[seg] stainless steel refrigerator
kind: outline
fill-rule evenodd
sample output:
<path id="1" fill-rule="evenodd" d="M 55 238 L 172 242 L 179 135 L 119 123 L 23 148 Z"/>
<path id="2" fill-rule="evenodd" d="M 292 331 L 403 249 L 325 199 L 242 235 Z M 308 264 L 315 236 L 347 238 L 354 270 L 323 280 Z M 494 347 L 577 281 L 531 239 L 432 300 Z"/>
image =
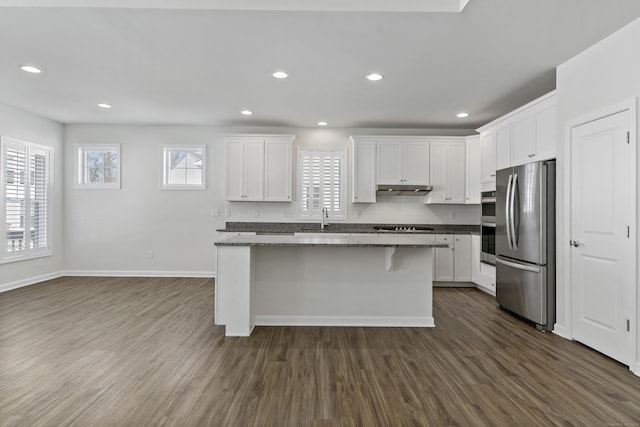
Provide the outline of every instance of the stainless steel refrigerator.
<path id="1" fill-rule="evenodd" d="M 500 307 L 534 322 L 539 330 L 552 331 L 555 320 L 555 160 L 530 163 L 497 171 L 496 178 L 496 299 Z"/>

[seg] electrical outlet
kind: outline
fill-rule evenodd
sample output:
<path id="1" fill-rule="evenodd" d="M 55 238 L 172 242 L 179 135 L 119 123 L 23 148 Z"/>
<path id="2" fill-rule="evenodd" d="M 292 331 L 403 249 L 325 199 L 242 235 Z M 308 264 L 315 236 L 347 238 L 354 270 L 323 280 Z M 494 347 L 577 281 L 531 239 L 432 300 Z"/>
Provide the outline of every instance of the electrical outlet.
<path id="1" fill-rule="evenodd" d="M 456 217 L 455 211 L 451 210 L 449 214 L 450 219 L 455 219 Z"/>
<path id="2" fill-rule="evenodd" d="M 230 217 L 231 215 L 231 210 L 229 209 L 225 209 L 225 217 Z"/>
<path id="3" fill-rule="evenodd" d="M 147 253 L 147 258 L 153 258 L 154 255 L 153 250 L 148 250 Z"/>
<path id="4" fill-rule="evenodd" d="M 220 209 L 213 209 L 210 211 L 210 215 L 213 217 L 219 217 L 220 215 Z"/>
<path id="5" fill-rule="evenodd" d="M 255 217 L 259 217 L 260 215 L 260 209 L 255 209 L 253 214 L 254 216 Z"/>

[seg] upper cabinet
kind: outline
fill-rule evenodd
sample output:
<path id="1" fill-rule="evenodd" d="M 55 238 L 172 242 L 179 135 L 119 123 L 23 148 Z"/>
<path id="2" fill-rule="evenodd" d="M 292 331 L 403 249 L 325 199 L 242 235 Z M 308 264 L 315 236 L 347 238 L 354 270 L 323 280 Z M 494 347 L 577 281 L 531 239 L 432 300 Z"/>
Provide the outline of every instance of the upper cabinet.
<path id="1" fill-rule="evenodd" d="M 466 143 L 465 164 L 466 173 L 465 176 L 465 204 L 480 204 L 481 200 L 481 180 L 482 150 L 480 136 L 476 135 L 465 138 Z"/>
<path id="2" fill-rule="evenodd" d="M 376 140 L 368 137 L 358 137 L 351 137 L 353 153 L 352 172 L 352 203 L 372 203 L 376 202 Z"/>
<path id="3" fill-rule="evenodd" d="M 494 121 L 478 129 L 481 135 L 482 155 L 482 186 L 485 191 L 495 189 L 495 172 L 501 169 L 540 160 L 556 158 L 556 103 L 555 90 Z"/>
<path id="4" fill-rule="evenodd" d="M 377 184 L 386 185 L 429 185 L 429 144 L 426 138 L 408 137 L 380 137 L 376 138 L 377 148 Z"/>
<path id="5" fill-rule="evenodd" d="M 465 141 L 461 138 L 453 138 L 448 140 L 434 140 L 430 142 L 430 184 L 434 189 L 425 197 L 425 202 L 429 204 L 465 204 L 465 168 L 466 170 Z"/>
<path id="6" fill-rule="evenodd" d="M 529 108 L 518 113 L 511 118 L 512 126 L 512 165 L 520 165 L 534 161 L 550 159 L 556 157 L 556 99 L 552 96 L 544 99 L 536 103 Z"/>
<path id="7" fill-rule="evenodd" d="M 294 137 L 290 135 L 227 135 L 225 139 L 227 148 L 226 155 L 226 201 L 279 201 L 290 202 L 292 198 L 291 182 L 292 166 L 292 144 Z"/>

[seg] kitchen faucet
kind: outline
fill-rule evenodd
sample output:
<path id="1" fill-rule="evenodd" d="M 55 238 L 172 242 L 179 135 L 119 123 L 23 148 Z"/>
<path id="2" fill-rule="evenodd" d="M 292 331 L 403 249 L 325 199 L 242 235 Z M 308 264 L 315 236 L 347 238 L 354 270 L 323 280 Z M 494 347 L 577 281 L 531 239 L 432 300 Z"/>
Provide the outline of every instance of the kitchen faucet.
<path id="1" fill-rule="evenodd" d="M 323 230 L 327 224 L 325 222 L 325 218 L 328 218 L 328 211 L 326 207 L 323 207 L 321 213 L 321 230 Z"/>

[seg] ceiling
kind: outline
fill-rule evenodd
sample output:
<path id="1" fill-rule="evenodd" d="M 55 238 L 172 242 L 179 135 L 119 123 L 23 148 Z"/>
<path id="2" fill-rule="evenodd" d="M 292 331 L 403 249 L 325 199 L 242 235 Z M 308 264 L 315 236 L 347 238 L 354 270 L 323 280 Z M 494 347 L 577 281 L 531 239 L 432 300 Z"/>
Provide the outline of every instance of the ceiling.
<path id="1" fill-rule="evenodd" d="M 279 10 L 232 10 L 227 7 L 205 6 L 205 0 L 181 0 L 192 9 L 178 9 L 174 0 L 135 0 L 127 0 L 127 8 L 103 7 L 105 0 L 82 0 L 96 7 L 64 7 L 78 0 L 0 0 L 0 102 L 65 123 L 200 124 L 227 126 L 314 127 L 318 121 L 327 121 L 330 127 L 348 128 L 473 129 L 555 88 L 555 67 L 640 16 L 639 0 L 471 0 L 460 13 L 362 11 L 362 0 L 353 11 L 280 10 L 292 2 L 278 1 Z M 18 68 L 25 63 L 43 69 L 41 74 L 27 74 Z M 382 81 L 370 82 L 364 76 L 375 71 L 385 75 Z M 290 76 L 279 81 L 271 76 L 276 70 L 285 70 Z M 418 2 L 405 0 L 393 4 L 406 7 Z M 470 113 L 466 120 L 455 117 L 461 110 Z M 100 109 L 97 103 L 110 103 L 112 109 Z M 253 116 L 241 116 L 243 109 L 253 110 Z M 389 8 L 379 0 L 377 11 Z M 31 3 L 34 7 L 14 7 Z M 36 7 L 46 4 L 60 7 Z"/>

